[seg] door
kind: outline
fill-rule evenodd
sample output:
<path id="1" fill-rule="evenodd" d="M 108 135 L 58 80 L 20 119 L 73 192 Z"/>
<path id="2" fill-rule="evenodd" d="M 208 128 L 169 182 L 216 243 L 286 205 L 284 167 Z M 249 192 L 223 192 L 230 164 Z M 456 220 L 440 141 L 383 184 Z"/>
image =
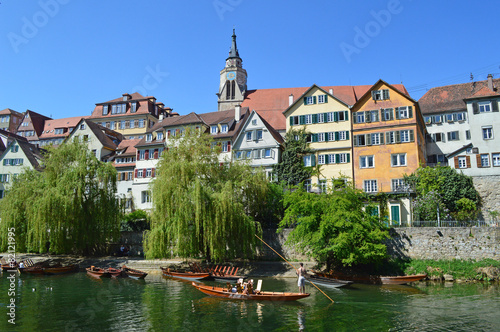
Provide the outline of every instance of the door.
<path id="1" fill-rule="evenodd" d="M 391 205 L 391 220 L 393 225 L 400 225 L 400 206 L 398 205 Z"/>

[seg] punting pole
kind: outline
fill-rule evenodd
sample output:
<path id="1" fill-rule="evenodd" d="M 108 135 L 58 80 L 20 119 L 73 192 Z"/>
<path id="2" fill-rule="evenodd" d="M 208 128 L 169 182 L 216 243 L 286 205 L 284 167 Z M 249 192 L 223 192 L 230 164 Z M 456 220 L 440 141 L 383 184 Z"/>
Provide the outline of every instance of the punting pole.
<path id="1" fill-rule="evenodd" d="M 287 260 L 277 252 L 262 239 L 258 236 L 255 233 L 255 236 L 280 257 L 297 271 L 297 269 Z M 316 288 L 326 297 L 333 303 L 335 302 L 326 294 L 315 284 L 310 280 L 308 281 Z"/>

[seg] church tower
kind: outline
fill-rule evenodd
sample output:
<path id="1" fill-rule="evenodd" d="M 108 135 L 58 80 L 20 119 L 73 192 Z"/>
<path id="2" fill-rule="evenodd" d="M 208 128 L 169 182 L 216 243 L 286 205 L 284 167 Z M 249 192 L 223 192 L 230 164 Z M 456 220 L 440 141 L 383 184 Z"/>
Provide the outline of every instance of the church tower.
<path id="1" fill-rule="evenodd" d="M 217 93 L 218 99 L 218 111 L 223 111 L 232 109 L 237 105 L 239 105 L 243 102 L 247 88 L 247 72 L 242 66 L 242 59 L 240 58 L 236 44 L 236 38 L 235 31 L 233 28 L 232 42 L 228 57 L 224 68 L 220 72 L 220 81 L 219 92 Z"/>

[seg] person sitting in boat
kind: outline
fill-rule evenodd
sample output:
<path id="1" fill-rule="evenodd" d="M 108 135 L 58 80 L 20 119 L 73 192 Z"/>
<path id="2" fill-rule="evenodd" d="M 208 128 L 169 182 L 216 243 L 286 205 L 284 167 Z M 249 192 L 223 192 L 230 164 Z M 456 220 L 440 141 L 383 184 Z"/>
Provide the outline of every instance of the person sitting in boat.
<path id="1" fill-rule="evenodd" d="M 19 264 L 19 268 L 24 268 L 25 266 L 24 267 L 24 263 L 22 260 Z"/>
<path id="2" fill-rule="evenodd" d="M 254 293 L 253 288 L 253 280 L 249 280 L 248 283 L 245 284 L 245 291 L 246 293 L 244 294 L 252 294 Z"/>
<path id="3" fill-rule="evenodd" d="M 243 292 L 243 285 L 239 282 L 238 281 L 236 285 L 236 289 L 237 293 L 241 293 L 240 294 Z"/>

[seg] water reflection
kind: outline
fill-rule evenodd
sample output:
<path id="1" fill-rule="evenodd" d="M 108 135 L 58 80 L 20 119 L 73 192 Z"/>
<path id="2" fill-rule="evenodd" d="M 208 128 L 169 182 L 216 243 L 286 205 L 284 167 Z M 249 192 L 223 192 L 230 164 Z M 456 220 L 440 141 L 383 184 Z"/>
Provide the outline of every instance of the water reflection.
<path id="1" fill-rule="evenodd" d="M 298 316 L 298 319 L 299 331 L 304 331 L 305 327 L 305 315 L 303 310 L 301 309 L 300 308 L 297 312 Z"/>

